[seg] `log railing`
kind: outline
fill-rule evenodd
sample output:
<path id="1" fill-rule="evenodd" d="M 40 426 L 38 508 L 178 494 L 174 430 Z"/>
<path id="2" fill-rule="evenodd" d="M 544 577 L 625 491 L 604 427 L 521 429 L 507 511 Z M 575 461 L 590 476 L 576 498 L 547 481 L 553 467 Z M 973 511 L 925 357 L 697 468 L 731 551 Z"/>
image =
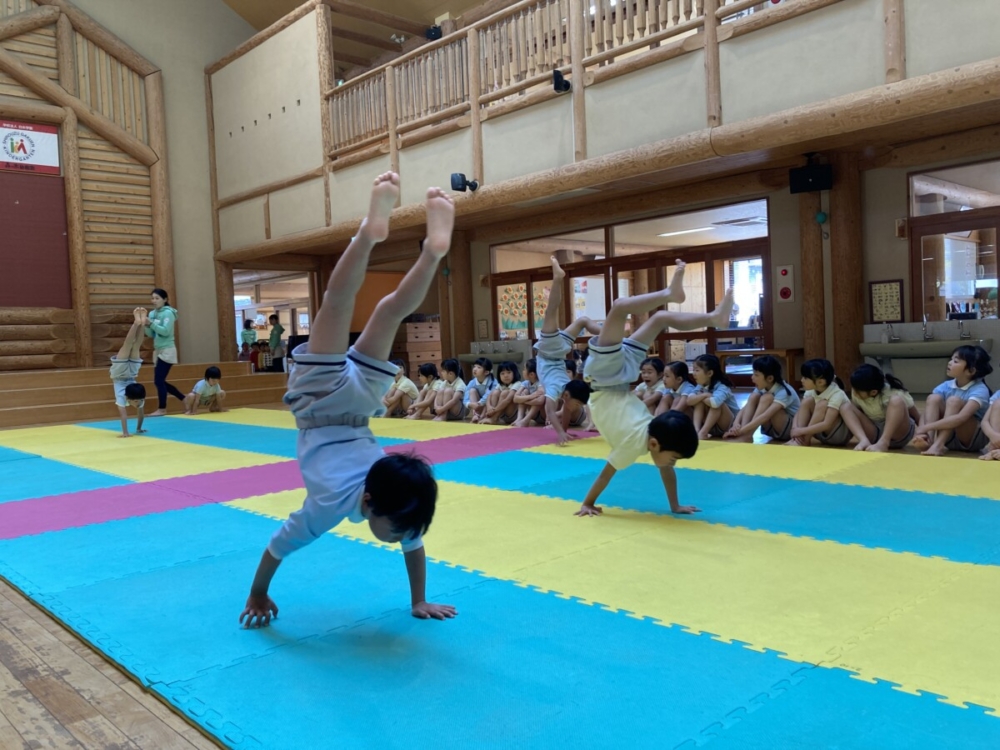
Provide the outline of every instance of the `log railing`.
<path id="1" fill-rule="evenodd" d="M 785 0 L 780 6 L 766 0 L 523 0 L 489 17 L 354 78 L 327 92 L 333 133 L 330 155 L 334 170 L 381 153 L 391 152 L 396 167 L 398 148 L 464 126 L 478 127 L 480 120 L 554 97 L 551 80 L 555 69 L 570 78 L 574 69 L 573 49 L 579 50 L 585 81 L 581 85 L 609 79 L 705 46 L 706 35 L 716 45 L 715 36 L 706 34 L 706 25 L 737 24 L 762 11 L 771 11 L 775 21 L 798 14 L 786 12 L 789 5 L 801 6 L 801 13 L 838 0 Z M 709 91 L 707 124 L 718 125 L 718 108 Z M 771 9 L 780 7 L 787 9 L 779 15 Z M 575 14 L 583 15 L 583 23 L 575 22 Z M 584 37 L 574 45 L 574 34 Z M 753 29 L 770 24 L 757 22 Z"/>

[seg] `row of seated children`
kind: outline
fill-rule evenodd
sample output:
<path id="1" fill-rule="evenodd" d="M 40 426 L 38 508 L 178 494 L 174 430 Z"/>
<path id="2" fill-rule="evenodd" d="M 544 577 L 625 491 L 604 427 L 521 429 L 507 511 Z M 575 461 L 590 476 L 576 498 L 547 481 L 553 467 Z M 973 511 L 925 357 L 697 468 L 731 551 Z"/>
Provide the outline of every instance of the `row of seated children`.
<path id="1" fill-rule="evenodd" d="M 144 322 L 148 312 L 143 308 L 134 308 L 134 321 L 119 352 L 111 358 L 110 377 L 112 381 L 115 395 L 115 403 L 119 411 L 122 429 L 121 438 L 128 438 L 132 436 L 128 428 L 128 407 L 132 406 L 137 412 L 136 435 L 148 432 L 143 427 L 145 417 L 144 408 L 146 393 L 145 386 L 136 381 L 142 364 L 140 351 L 144 333 Z M 206 369 L 204 379 L 198 381 L 184 400 L 185 414 L 194 415 L 199 408 L 207 408 L 213 412 L 226 411 L 221 407 L 226 394 L 221 387 L 221 369 L 212 365 Z"/>
<path id="2" fill-rule="evenodd" d="M 844 446 L 856 439 L 855 449 L 880 452 L 912 445 L 926 455 L 941 455 L 948 451 L 983 453 L 985 459 L 1000 460 L 1000 400 L 983 381 L 992 371 L 989 354 L 979 346 L 961 346 L 955 349 L 946 368 L 947 379 L 929 395 L 923 415 L 901 381 L 868 363 L 857 368 L 850 377 L 851 395 L 846 393 L 830 362 L 821 358 L 807 361 L 801 367 L 803 398 L 784 380 L 780 361 L 767 354 L 752 363 L 754 390 L 741 410 L 737 405 L 731 385 L 716 356 L 708 354 L 695 358 L 690 374 L 684 361 L 665 364 L 657 358 L 644 359 L 640 372 L 642 381 L 633 392 L 655 416 L 672 409 L 691 416 L 701 439 L 720 438 L 750 443 L 757 429 L 772 440 L 796 446 L 810 446 L 814 439 L 821 445 Z"/>
<path id="3" fill-rule="evenodd" d="M 238 356 L 238 361 L 251 363 L 253 372 L 265 372 L 274 370 L 274 364 L 275 356 L 271 349 L 268 341 L 264 340 L 251 343 L 244 341 Z"/>
<path id="4" fill-rule="evenodd" d="M 418 369 L 419 386 L 406 376 L 404 363 L 400 360 L 392 360 L 397 370 L 394 384 L 383 398 L 387 416 L 446 421 L 469 419 L 473 423 L 523 427 L 546 424 L 546 391 L 539 379 L 536 359 L 525 362 L 524 380 L 516 364 L 506 361 L 499 365 L 494 377 L 492 360 L 481 356 L 472 366 L 473 378 L 467 383 L 463 380 L 460 365 L 456 359 L 445 360 L 440 367 L 444 377 L 433 363 L 422 364 Z M 559 421 L 565 417 L 570 425 L 589 429 L 591 424 L 586 404 L 589 399 L 589 388 L 580 380 L 571 380 L 568 375 L 556 412 Z M 575 371 L 575 364 L 568 360 L 564 366 Z"/>

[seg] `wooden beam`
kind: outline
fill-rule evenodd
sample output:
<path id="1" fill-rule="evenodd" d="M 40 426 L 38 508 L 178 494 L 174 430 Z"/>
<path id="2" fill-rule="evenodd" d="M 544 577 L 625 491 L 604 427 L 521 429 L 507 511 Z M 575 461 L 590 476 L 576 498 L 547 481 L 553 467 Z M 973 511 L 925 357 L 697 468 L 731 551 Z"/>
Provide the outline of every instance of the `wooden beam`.
<path id="1" fill-rule="evenodd" d="M 88 274 L 84 228 L 82 185 L 79 151 L 77 115 L 73 109 L 66 107 L 62 130 L 63 168 L 66 199 L 67 233 L 70 263 L 70 276 L 72 300 L 75 317 L 75 334 L 77 357 L 77 364 L 82 367 L 91 367 L 93 362 Z"/>
<path id="2" fill-rule="evenodd" d="M 337 60 L 347 62 L 357 66 L 371 66 L 372 62 L 371 59 L 349 54 L 342 52 L 338 52 L 336 56 Z"/>
<path id="3" fill-rule="evenodd" d="M 335 13 L 377 24 L 395 30 L 421 37 L 425 36 L 428 26 L 418 22 L 345 0 L 323 0 L 331 9 Z"/>
<path id="4" fill-rule="evenodd" d="M 61 14 L 58 8 L 44 7 L 37 7 L 30 10 L 18 13 L 0 19 L 0 40 L 18 36 L 57 22 Z"/>
<path id="5" fill-rule="evenodd" d="M 321 166 L 300 174 L 241 192 L 218 200 L 218 208 L 222 209 L 245 201 L 282 190 L 323 176 L 324 167 Z"/>
<path id="6" fill-rule="evenodd" d="M 67 0 L 35 0 L 36 4 L 41 5 L 55 6 L 68 17 L 76 31 L 100 48 L 143 77 L 158 71 L 159 67 L 152 63 L 115 35 Z"/>
<path id="7" fill-rule="evenodd" d="M 450 310 L 454 337 L 452 342 L 455 352 L 462 353 L 468 351 L 469 344 L 476 339 L 472 295 L 471 246 L 467 232 L 454 232 L 448 257 L 448 265 L 450 272 L 447 281 L 450 288 L 451 305 Z"/>
<path id="8" fill-rule="evenodd" d="M 799 194 L 799 222 L 802 277 L 801 283 L 803 327 L 803 343 L 805 359 L 826 358 L 825 294 L 822 237 L 822 229 L 815 219 L 821 208 L 821 194 L 817 192 Z M 796 373 L 788 373 L 789 380 L 797 379 Z"/>
<path id="9" fill-rule="evenodd" d="M 984 208 L 1000 205 L 1000 195 L 989 191 L 973 188 L 953 182 L 925 175 L 917 175 L 912 178 L 911 188 L 914 195 L 918 196 L 931 194 L 940 195 L 951 201 L 975 208 Z"/>
<path id="10" fill-rule="evenodd" d="M 723 41 L 750 33 L 834 4 L 843 0 L 798 0 L 794 2 L 771 6 L 764 10 L 723 25 L 719 30 L 719 41 Z"/>
<path id="11" fill-rule="evenodd" d="M 587 141 L 585 89 L 586 85 L 584 61 L 585 51 L 585 10 L 583 0 L 570 0 L 570 18 L 568 27 L 571 61 L 571 85 L 574 143 L 574 161 L 579 162 L 587 159 Z"/>
<path id="12" fill-rule="evenodd" d="M 150 167 L 150 184 L 151 188 L 154 278 L 158 287 L 164 289 L 176 301 L 177 293 L 173 254 L 169 183 L 168 174 L 166 120 L 162 74 L 158 71 L 145 77 L 144 82 L 148 129 L 150 145 L 159 158 Z"/>
<path id="13" fill-rule="evenodd" d="M 59 76 L 59 83 L 66 92 L 74 96 L 78 94 L 77 85 L 77 76 L 76 55 L 75 34 L 69 17 L 64 14 L 60 13 L 56 26 L 57 53 Z"/>
<path id="14" fill-rule="evenodd" d="M 884 22 L 885 79 L 886 83 L 894 83 L 906 78 L 904 0 L 883 0 L 884 14 Z"/>
<path id="15" fill-rule="evenodd" d="M 905 168 L 974 157 L 995 152 L 1000 144 L 1000 125 L 990 125 L 985 127 L 954 133 L 898 146 L 889 152 L 865 164 L 863 168 L 870 169 L 887 167 L 894 168 Z"/>
<path id="16" fill-rule="evenodd" d="M 834 348 L 833 359 L 841 373 L 851 373 L 863 360 L 858 349 L 862 341 L 866 307 L 863 285 L 863 255 L 861 179 L 857 154 L 841 153 L 833 155 L 834 182 L 830 195 L 831 266 L 835 270 L 833 274 L 832 303 L 836 314 L 832 322 Z"/>
<path id="17" fill-rule="evenodd" d="M 234 296 L 233 270 L 231 265 L 220 261 L 215 260 L 215 271 L 219 340 L 219 361 L 235 361 L 238 357 L 238 349 L 235 328 Z"/>
<path id="18" fill-rule="evenodd" d="M 721 79 L 721 69 L 718 34 L 719 21 L 716 14 L 719 4 L 718 0 L 705 0 L 704 17 L 704 38 L 705 42 L 704 62 L 706 78 L 707 113 L 707 126 L 716 127 L 722 123 Z"/>
<path id="19" fill-rule="evenodd" d="M 339 38 L 397 53 L 402 53 L 403 49 L 401 44 L 383 38 L 331 26 L 330 32 L 333 37 Z"/>
<path id="20" fill-rule="evenodd" d="M 39 325 L 60 324 L 67 325 L 75 322 L 75 312 L 71 310 L 55 308 L 0 307 L 0 326 L 17 325 Z"/>
<path id="21" fill-rule="evenodd" d="M 469 27 L 494 15 L 509 9 L 513 6 L 521 4 L 521 0 L 487 0 L 487 1 L 467 11 L 456 19 L 456 26 L 460 29 Z"/>
<path id="22" fill-rule="evenodd" d="M 205 71 L 208 75 L 212 75 L 257 47 L 310 13 L 320 4 L 322 0 L 307 0 L 267 28 L 262 30 L 215 62 L 206 66 Z"/>
<path id="23" fill-rule="evenodd" d="M 331 102 L 325 97 L 325 92 L 333 87 L 335 78 L 332 40 L 331 35 L 333 30 L 330 9 L 324 5 L 319 5 L 316 12 L 317 30 L 319 81 L 319 90 L 317 94 L 319 100 L 323 154 L 321 171 L 324 184 L 324 225 L 329 226 L 332 221 L 332 210 L 330 176 L 325 167 L 326 155 L 333 149 L 333 130 L 331 110 Z M 271 238 L 268 230 L 267 238 Z"/>
<path id="24" fill-rule="evenodd" d="M 233 272 L 233 281 L 234 287 L 238 287 L 263 283 L 273 283 L 281 281 L 297 280 L 302 278 L 304 274 L 300 272 L 274 271 L 235 269 Z"/>
<path id="25" fill-rule="evenodd" d="M 0 117 L 43 123 L 62 123 L 65 118 L 65 109 L 38 101 L 16 97 L 0 95 Z"/>
<path id="26" fill-rule="evenodd" d="M 470 118 L 473 172 L 473 178 L 483 184 L 484 180 L 484 165 L 482 119 L 482 113 L 480 105 L 480 96 L 482 91 L 481 72 L 481 66 L 477 64 L 469 66 L 469 84 L 471 109 Z M 467 51 L 470 60 L 479 60 L 481 55 L 480 41 L 478 29 L 473 28 L 468 30 L 467 41 Z"/>
<path id="27" fill-rule="evenodd" d="M 259 270 L 289 272 L 306 272 L 319 270 L 321 266 L 322 256 L 314 255 L 290 254 L 261 259 L 242 264 L 238 267 L 242 270 Z"/>
<path id="28" fill-rule="evenodd" d="M 34 70 L 10 53 L 0 50 L 0 70 L 15 80 L 48 100 L 65 108 L 72 109 L 79 121 L 147 167 L 157 162 L 157 155 L 151 148 L 116 124 L 91 108 L 76 97 L 69 94 L 59 85 Z"/>

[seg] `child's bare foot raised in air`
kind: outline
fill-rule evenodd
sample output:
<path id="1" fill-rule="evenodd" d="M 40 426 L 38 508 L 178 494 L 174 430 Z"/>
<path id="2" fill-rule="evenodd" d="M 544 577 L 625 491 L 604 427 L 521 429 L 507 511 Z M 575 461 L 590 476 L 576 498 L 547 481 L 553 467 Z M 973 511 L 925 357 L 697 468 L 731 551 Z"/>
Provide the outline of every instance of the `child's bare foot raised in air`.
<path id="1" fill-rule="evenodd" d="M 399 176 L 391 171 L 379 176 L 374 182 L 368 215 L 363 221 L 358 233 L 372 242 L 383 242 L 389 235 L 389 218 L 398 201 L 400 191 Z"/>
<path id="2" fill-rule="evenodd" d="M 452 198 L 439 188 L 429 188 L 426 195 L 426 238 L 422 247 L 434 257 L 440 259 L 446 255 L 450 247 L 452 232 L 454 224 L 454 204 Z"/>

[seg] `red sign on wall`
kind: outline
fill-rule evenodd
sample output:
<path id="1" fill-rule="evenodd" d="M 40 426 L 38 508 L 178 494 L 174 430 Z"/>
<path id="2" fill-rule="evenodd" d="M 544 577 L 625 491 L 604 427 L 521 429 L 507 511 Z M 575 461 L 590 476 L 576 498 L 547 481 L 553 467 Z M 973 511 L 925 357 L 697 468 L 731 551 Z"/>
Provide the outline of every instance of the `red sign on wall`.
<path id="1" fill-rule="evenodd" d="M 0 170 L 6 170 L 38 174 L 60 175 L 58 131 L 57 126 L 29 123 L 23 123 L 0 120 Z"/>

